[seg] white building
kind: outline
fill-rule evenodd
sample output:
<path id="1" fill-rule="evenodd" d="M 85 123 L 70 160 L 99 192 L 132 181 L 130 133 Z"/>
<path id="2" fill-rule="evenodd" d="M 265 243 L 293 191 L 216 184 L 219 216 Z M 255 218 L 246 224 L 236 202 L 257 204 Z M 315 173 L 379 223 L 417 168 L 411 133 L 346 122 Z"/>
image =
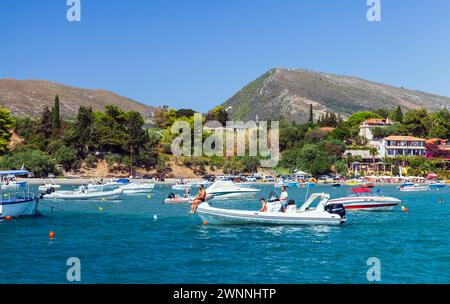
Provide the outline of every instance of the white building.
<path id="1" fill-rule="evenodd" d="M 384 157 L 409 156 L 426 156 L 426 149 L 425 144 L 426 140 L 421 138 L 409 136 L 391 136 L 384 138 L 380 149 L 380 154 Z"/>
<path id="2" fill-rule="evenodd" d="M 375 140 L 374 139 L 373 132 L 372 132 L 374 128 L 381 127 L 385 127 L 392 126 L 393 122 L 388 118 L 386 119 L 369 119 L 360 124 L 360 130 L 359 135 L 364 138 L 365 138 L 369 141 Z"/>

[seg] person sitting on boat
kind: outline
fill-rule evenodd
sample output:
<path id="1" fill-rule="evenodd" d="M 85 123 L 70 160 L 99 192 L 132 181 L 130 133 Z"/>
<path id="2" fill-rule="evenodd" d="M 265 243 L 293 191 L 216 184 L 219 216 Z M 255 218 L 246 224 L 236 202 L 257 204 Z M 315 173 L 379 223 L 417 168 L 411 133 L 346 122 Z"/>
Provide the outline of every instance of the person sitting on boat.
<path id="1" fill-rule="evenodd" d="M 263 198 L 261 198 L 260 201 L 261 201 L 262 207 L 259 211 L 260 212 L 267 212 L 268 210 L 266 200 Z"/>
<path id="2" fill-rule="evenodd" d="M 199 204 L 203 202 L 205 202 L 206 198 L 206 192 L 203 185 L 200 185 L 200 189 L 198 194 L 192 203 L 191 212 L 191 213 L 195 213 Z"/>
<path id="3" fill-rule="evenodd" d="M 284 213 L 286 210 L 286 209 L 288 202 L 288 194 L 286 190 L 287 189 L 286 186 L 283 186 L 281 189 L 282 191 L 280 195 L 281 210 L 280 211 Z"/>

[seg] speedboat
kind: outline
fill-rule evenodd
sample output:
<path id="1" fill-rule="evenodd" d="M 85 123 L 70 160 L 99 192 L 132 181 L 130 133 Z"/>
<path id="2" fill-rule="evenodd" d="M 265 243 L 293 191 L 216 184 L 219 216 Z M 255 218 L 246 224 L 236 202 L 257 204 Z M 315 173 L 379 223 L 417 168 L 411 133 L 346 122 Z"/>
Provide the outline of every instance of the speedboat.
<path id="1" fill-rule="evenodd" d="M 446 187 L 446 183 L 442 182 L 433 182 L 428 185 L 430 189 L 441 189 Z"/>
<path id="2" fill-rule="evenodd" d="M 404 183 L 397 188 L 397 189 L 402 192 L 421 192 L 430 191 L 430 190 L 429 186 L 425 185 L 421 185 L 412 183 Z"/>
<path id="3" fill-rule="evenodd" d="M 353 194 L 350 196 L 329 200 L 327 204 L 342 204 L 348 212 L 349 211 L 365 210 L 368 211 L 392 211 L 395 207 L 401 203 L 401 200 L 391 197 L 387 197 L 379 195 L 374 195 L 370 189 L 364 188 L 352 188 L 351 190 Z"/>
<path id="4" fill-rule="evenodd" d="M 15 182 L 15 189 L 10 186 L 5 189 L 0 189 L 0 219 L 5 218 L 16 218 L 24 216 L 31 216 L 39 214 L 37 209 L 38 205 L 38 199 L 33 195 L 35 194 L 30 193 L 28 184 L 25 182 Z M 0 176 L 4 176 L 4 171 L 0 171 Z"/>
<path id="5" fill-rule="evenodd" d="M 116 190 L 107 191 L 93 192 L 80 190 L 72 191 L 56 191 L 49 194 L 41 194 L 41 199 L 67 200 L 79 200 L 102 199 L 112 199 L 110 200 L 116 199 L 123 194 L 123 189 L 114 189 Z"/>
<path id="6" fill-rule="evenodd" d="M 58 190 L 61 188 L 61 185 L 56 184 L 52 178 L 51 181 L 52 182 L 49 182 L 42 184 L 38 187 L 38 190 L 42 192 L 46 192 L 51 189 Z"/>
<path id="7" fill-rule="evenodd" d="M 329 199 L 329 195 L 324 193 L 313 194 L 299 209 L 294 202 L 287 207 L 285 212 L 280 212 L 281 204 L 278 200 L 267 203 L 273 206 L 268 208 L 268 212 L 237 210 L 224 209 L 212 207 L 206 202 L 199 205 L 196 212 L 203 221 L 210 224 L 257 224 L 280 225 L 339 225 L 346 222 L 346 212 L 344 207 L 339 204 L 332 204 L 326 205 Z M 315 208 L 310 206 L 319 198 L 321 200 Z"/>
<path id="8" fill-rule="evenodd" d="M 151 183 L 137 183 L 131 182 L 133 183 L 130 183 L 120 187 L 119 189 L 122 189 L 124 194 L 134 194 L 147 193 L 151 193 L 153 190 L 155 186 L 155 184 Z"/>
<path id="9" fill-rule="evenodd" d="M 195 197 L 193 196 L 188 197 L 176 195 L 174 195 L 171 193 L 168 198 L 164 199 L 163 203 L 166 204 L 176 204 L 191 203 L 194 201 Z M 205 199 L 205 201 L 207 201 L 212 199 L 215 197 L 212 195 L 207 195 Z"/>
<path id="10" fill-rule="evenodd" d="M 192 185 L 186 183 L 184 184 L 176 184 L 171 187 L 173 191 L 174 190 L 179 191 L 184 191 L 188 189 L 191 189 L 192 187 Z"/>
<path id="11" fill-rule="evenodd" d="M 259 189 L 251 188 L 247 185 L 237 184 L 230 181 L 226 181 L 220 180 L 215 182 L 209 187 L 205 190 L 207 194 L 213 195 L 215 199 L 224 199 L 245 198 L 254 198 L 260 191 Z"/>
<path id="12" fill-rule="evenodd" d="M 365 182 L 361 184 L 361 188 L 375 188 L 375 184 L 371 182 Z"/>

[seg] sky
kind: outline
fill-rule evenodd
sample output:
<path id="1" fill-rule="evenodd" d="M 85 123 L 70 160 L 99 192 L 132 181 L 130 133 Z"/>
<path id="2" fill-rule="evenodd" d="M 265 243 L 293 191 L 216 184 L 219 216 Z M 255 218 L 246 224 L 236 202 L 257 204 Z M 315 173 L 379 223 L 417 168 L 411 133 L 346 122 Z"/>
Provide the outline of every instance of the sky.
<path id="1" fill-rule="evenodd" d="M 81 0 L 81 22 L 68 22 L 66 0 L 0 0 L 0 78 L 41 79 L 92 89 L 106 89 L 149 105 L 166 105 L 176 108 L 190 108 L 204 112 L 225 101 L 245 85 L 273 67 L 301 68 L 362 78 L 446 96 L 450 96 L 450 0 L 381 0 L 381 22 L 367 22 L 366 13 L 369 8 L 364 0 Z"/>

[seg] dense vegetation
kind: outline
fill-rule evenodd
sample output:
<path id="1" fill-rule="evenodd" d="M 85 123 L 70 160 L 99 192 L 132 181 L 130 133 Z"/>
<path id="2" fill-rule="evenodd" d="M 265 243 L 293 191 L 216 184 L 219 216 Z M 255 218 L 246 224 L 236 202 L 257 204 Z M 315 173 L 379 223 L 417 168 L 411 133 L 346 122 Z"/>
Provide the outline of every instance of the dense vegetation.
<path id="1" fill-rule="evenodd" d="M 138 169 L 170 175 L 170 162 L 190 168 L 197 174 L 203 174 L 220 169 L 227 174 L 246 172 L 251 173 L 258 170 L 261 157 L 205 157 L 175 157 L 171 155 L 171 142 L 176 135 L 170 132 L 171 125 L 177 120 L 184 120 L 192 126 L 194 111 L 190 109 L 175 110 L 160 108 L 155 112 L 153 128 L 144 129 L 144 120 L 140 113 L 135 111 L 125 112 L 116 106 L 108 105 L 103 112 L 94 111 L 90 108 L 80 107 L 75 118 L 61 118 L 59 111 L 59 99 L 56 95 L 53 107 L 44 109 L 39 120 L 27 117 L 13 118 L 8 110 L 0 109 L 0 169 L 17 169 L 24 166 L 38 176 L 45 176 L 51 173 L 76 172 L 82 169 L 93 169 L 101 162 L 106 163 L 110 170 L 132 174 Z M 280 173 L 290 173 L 296 170 L 303 170 L 315 175 L 334 173 L 347 174 L 347 163 L 355 160 L 343 156 L 346 149 L 359 148 L 368 149 L 373 156 L 378 152 L 366 147 L 364 139 L 359 136 L 359 124 L 369 118 L 389 118 L 395 122 L 392 126 L 373 130 L 375 137 L 382 138 L 389 135 L 408 135 L 429 138 L 450 138 L 450 112 L 446 109 L 431 113 L 423 109 L 409 111 L 404 114 L 399 106 L 393 110 L 381 109 L 371 112 L 357 112 L 346 119 L 333 113 L 325 113 L 315 122 L 312 110 L 307 124 L 296 124 L 280 118 L 280 146 L 282 157 L 276 170 Z M 388 159 L 387 161 L 406 163 L 414 167 L 412 173 L 421 174 L 442 168 L 442 161 L 419 158 Z M 228 115 L 223 107 L 217 107 L 209 112 L 203 117 L 203 121 L 216 120 L 223 124 L 228 120 Z M 11 131 L 15 132 L 22 140 L 10 149 Z M 204 133 L 203 140 L 209 137 L 210 133 Z"/>

